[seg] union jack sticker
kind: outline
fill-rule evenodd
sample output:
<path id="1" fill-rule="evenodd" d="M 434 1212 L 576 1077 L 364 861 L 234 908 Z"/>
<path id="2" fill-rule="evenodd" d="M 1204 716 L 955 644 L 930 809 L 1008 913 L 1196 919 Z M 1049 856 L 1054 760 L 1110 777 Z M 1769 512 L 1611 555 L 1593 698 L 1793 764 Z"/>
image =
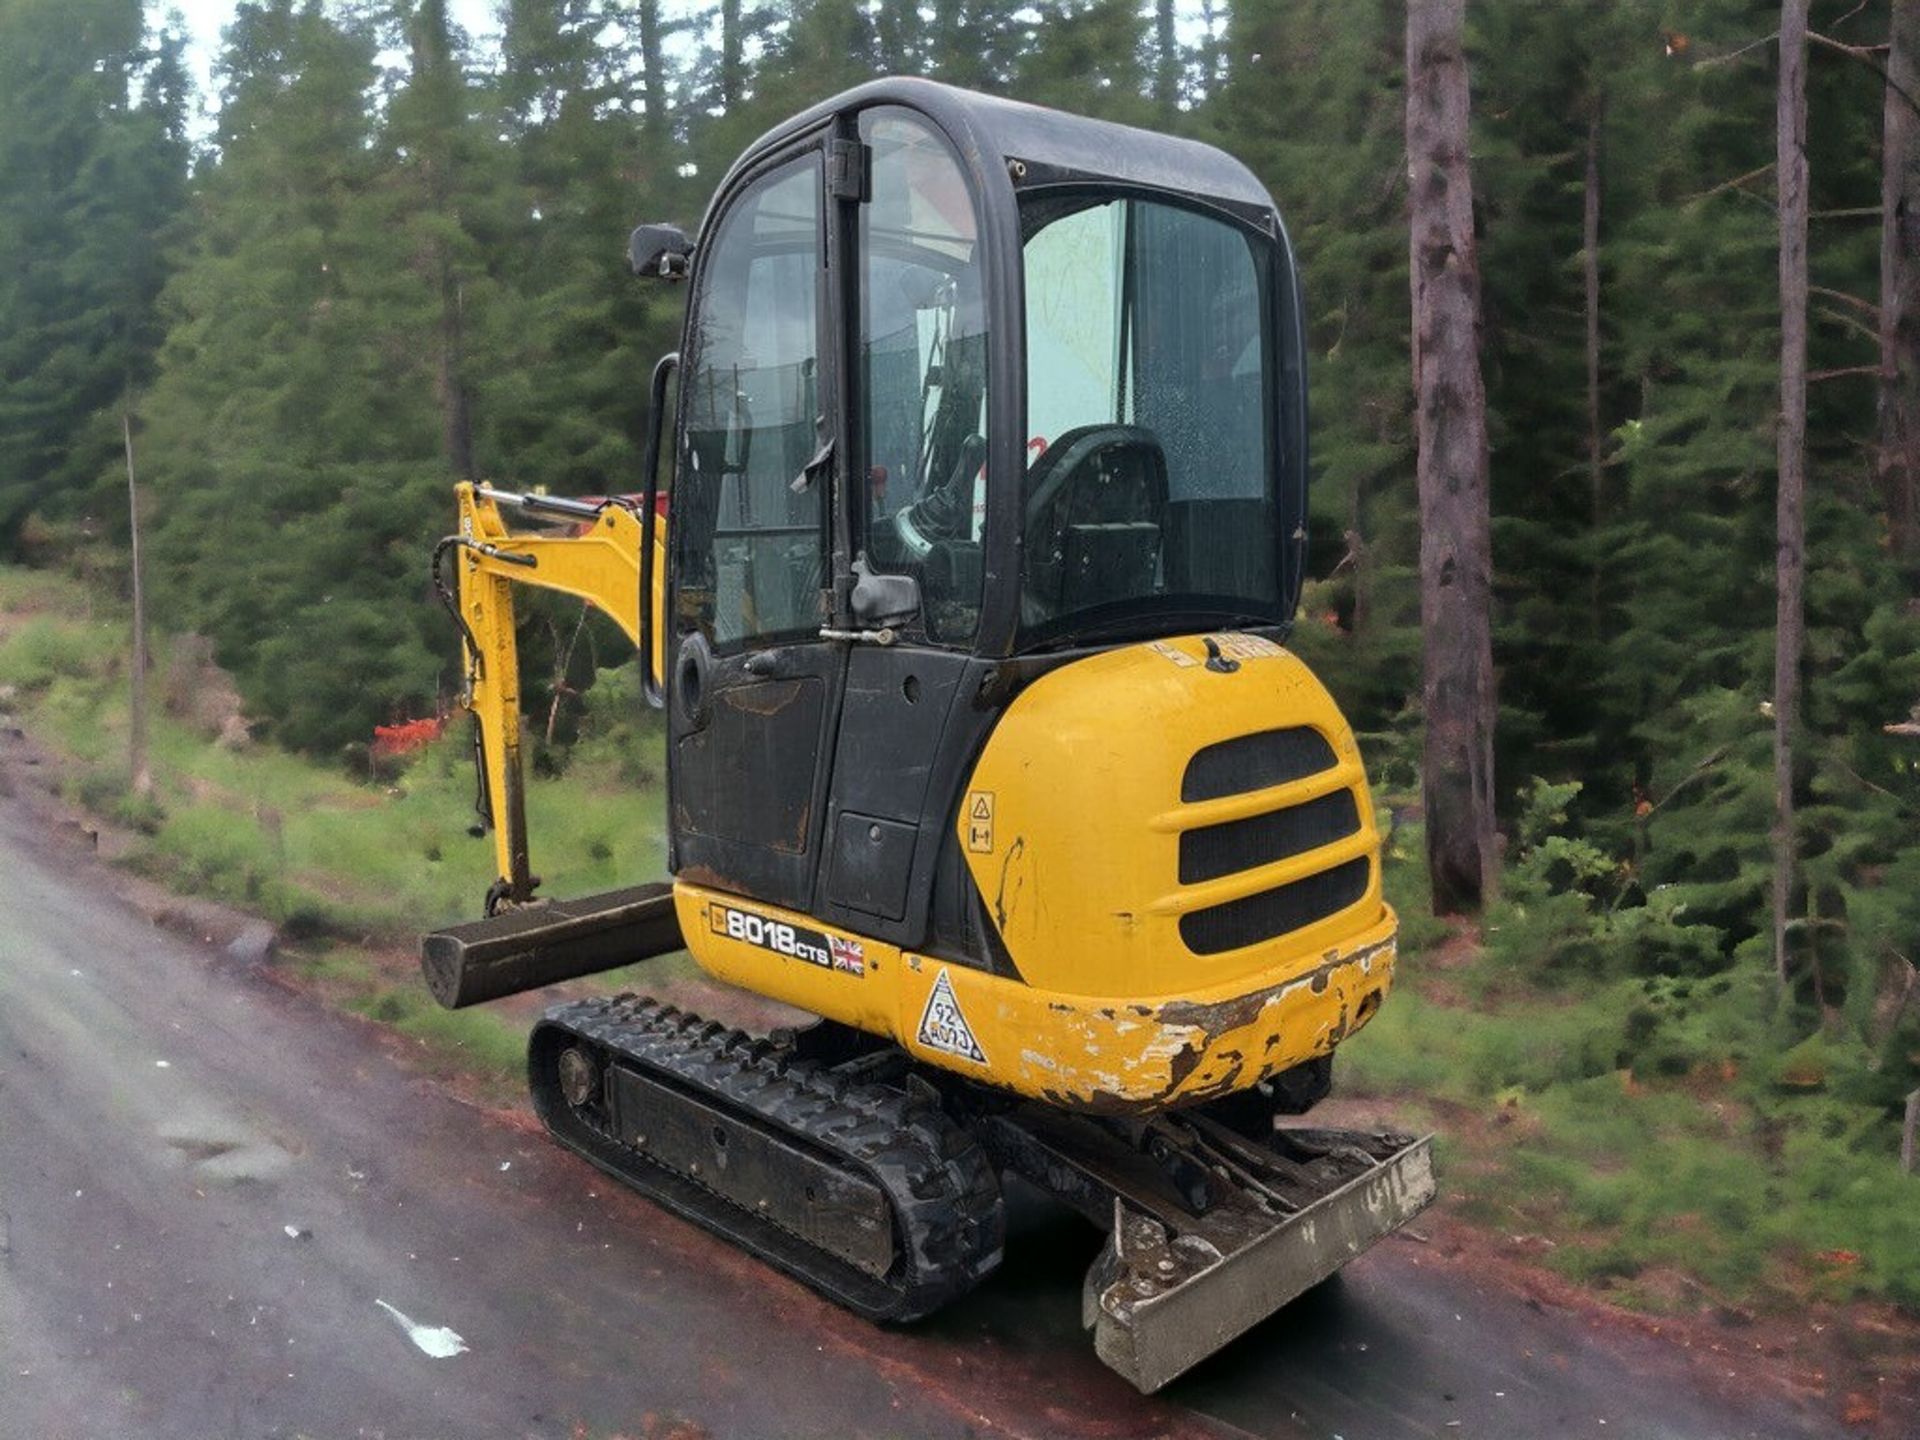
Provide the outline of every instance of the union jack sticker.
<path id="1" fill-rule="evenodd" d="M 829 934 L 828 939 L 831 957 L 831 968 L 855 975 L 864 975 L 864 949 L 861 941 Z"/>

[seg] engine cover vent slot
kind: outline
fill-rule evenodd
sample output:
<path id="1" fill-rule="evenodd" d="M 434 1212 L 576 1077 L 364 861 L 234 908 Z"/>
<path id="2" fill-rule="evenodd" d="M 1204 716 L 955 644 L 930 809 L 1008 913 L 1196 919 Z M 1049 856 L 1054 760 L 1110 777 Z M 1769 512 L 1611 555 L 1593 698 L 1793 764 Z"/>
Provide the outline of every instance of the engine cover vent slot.
<path id="1" fill-rule="evenodd" d="M 1182 782 L 1181 801 L 1189 804 L 1276 786 L 1333 769 L 1337 761 L 1331 745 L 1321 732 L 1305 725 L 1257 732 L 1206 746 L 1197 752 L 1187 766 Z"/>
<path id="2" fill-rule="evenodd" d="M 1239 899 L 1192 912 L 1180 920 L 1180 933 L 1184 944 L 1197 955 L 1211 955 L 1259 943 L 1326 919 L 1362 899 L 1369 885 L 1371 860 L 1363 856 L 1282 886 Z"/>
<path id="3" fill-rule="evenodd" d="M 1360 831 L 1360 818 L 1352 790 L 1340 789 L 1300 805 L 1247 818 L 1193 829 L 1180 835 L 1179 883 L 1194 884 L 1290 858 L 1336 842 Z"/>

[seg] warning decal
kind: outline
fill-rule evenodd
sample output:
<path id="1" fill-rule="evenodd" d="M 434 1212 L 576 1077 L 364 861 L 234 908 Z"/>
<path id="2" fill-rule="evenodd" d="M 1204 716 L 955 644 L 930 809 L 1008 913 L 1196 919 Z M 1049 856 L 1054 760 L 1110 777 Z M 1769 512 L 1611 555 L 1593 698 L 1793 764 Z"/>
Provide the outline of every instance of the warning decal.
<path id="1" fill-rule="evenodd" d="M 987 1060 L 961 1011 L 946 970 L 942 966 L 926 1002 L 918 1029 L 918 1042 L 931 1049 L 954 1055 L 984 1065 Z"/>
<path id="2" fill-rule="evenodd" d="M 994 846 L 994 792 L 971 791 L 967 800 L 967 842 L 969 851 L 975 853 L 992 853 Z"/>

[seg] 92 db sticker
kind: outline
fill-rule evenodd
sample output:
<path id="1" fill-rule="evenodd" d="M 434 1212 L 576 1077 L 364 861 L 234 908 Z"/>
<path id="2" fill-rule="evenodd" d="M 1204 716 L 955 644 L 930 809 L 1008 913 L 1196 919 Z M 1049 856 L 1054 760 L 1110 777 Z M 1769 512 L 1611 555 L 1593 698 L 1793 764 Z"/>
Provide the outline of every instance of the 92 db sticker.
<path id="1" fill-rule="evenodd" d="M 861 941 L 826 934 L 810 927 L 798 926 L 716 902 L 707 907 L 711 931 L 794 960 L 855 975 L 864 975 L 864 947 Z"/>
<path id="2" fill-rule="evenodd" d="M 920 1044 L 930 1049 L 955 1055 L 979 1064 L 987 1064 L 986 1058 L 962 1012 L 945 967 L 942 967 L 929 994 L 919 1024 L 917 1037 Z"/>

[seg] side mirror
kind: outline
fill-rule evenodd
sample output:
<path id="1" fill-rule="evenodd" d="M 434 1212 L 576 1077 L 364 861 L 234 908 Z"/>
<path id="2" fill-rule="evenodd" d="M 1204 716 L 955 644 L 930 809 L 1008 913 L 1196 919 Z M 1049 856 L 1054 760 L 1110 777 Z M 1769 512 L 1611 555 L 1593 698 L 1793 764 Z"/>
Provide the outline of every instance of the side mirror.
<path id="1" fill-rule="evenodd" d="M 628 258 L 633 273 L 638 276 L 676 280 L 686 278 L 694 245 L 682 230 L 670 224 L 642 224 L 632 232 L 628 245 Z"/>

